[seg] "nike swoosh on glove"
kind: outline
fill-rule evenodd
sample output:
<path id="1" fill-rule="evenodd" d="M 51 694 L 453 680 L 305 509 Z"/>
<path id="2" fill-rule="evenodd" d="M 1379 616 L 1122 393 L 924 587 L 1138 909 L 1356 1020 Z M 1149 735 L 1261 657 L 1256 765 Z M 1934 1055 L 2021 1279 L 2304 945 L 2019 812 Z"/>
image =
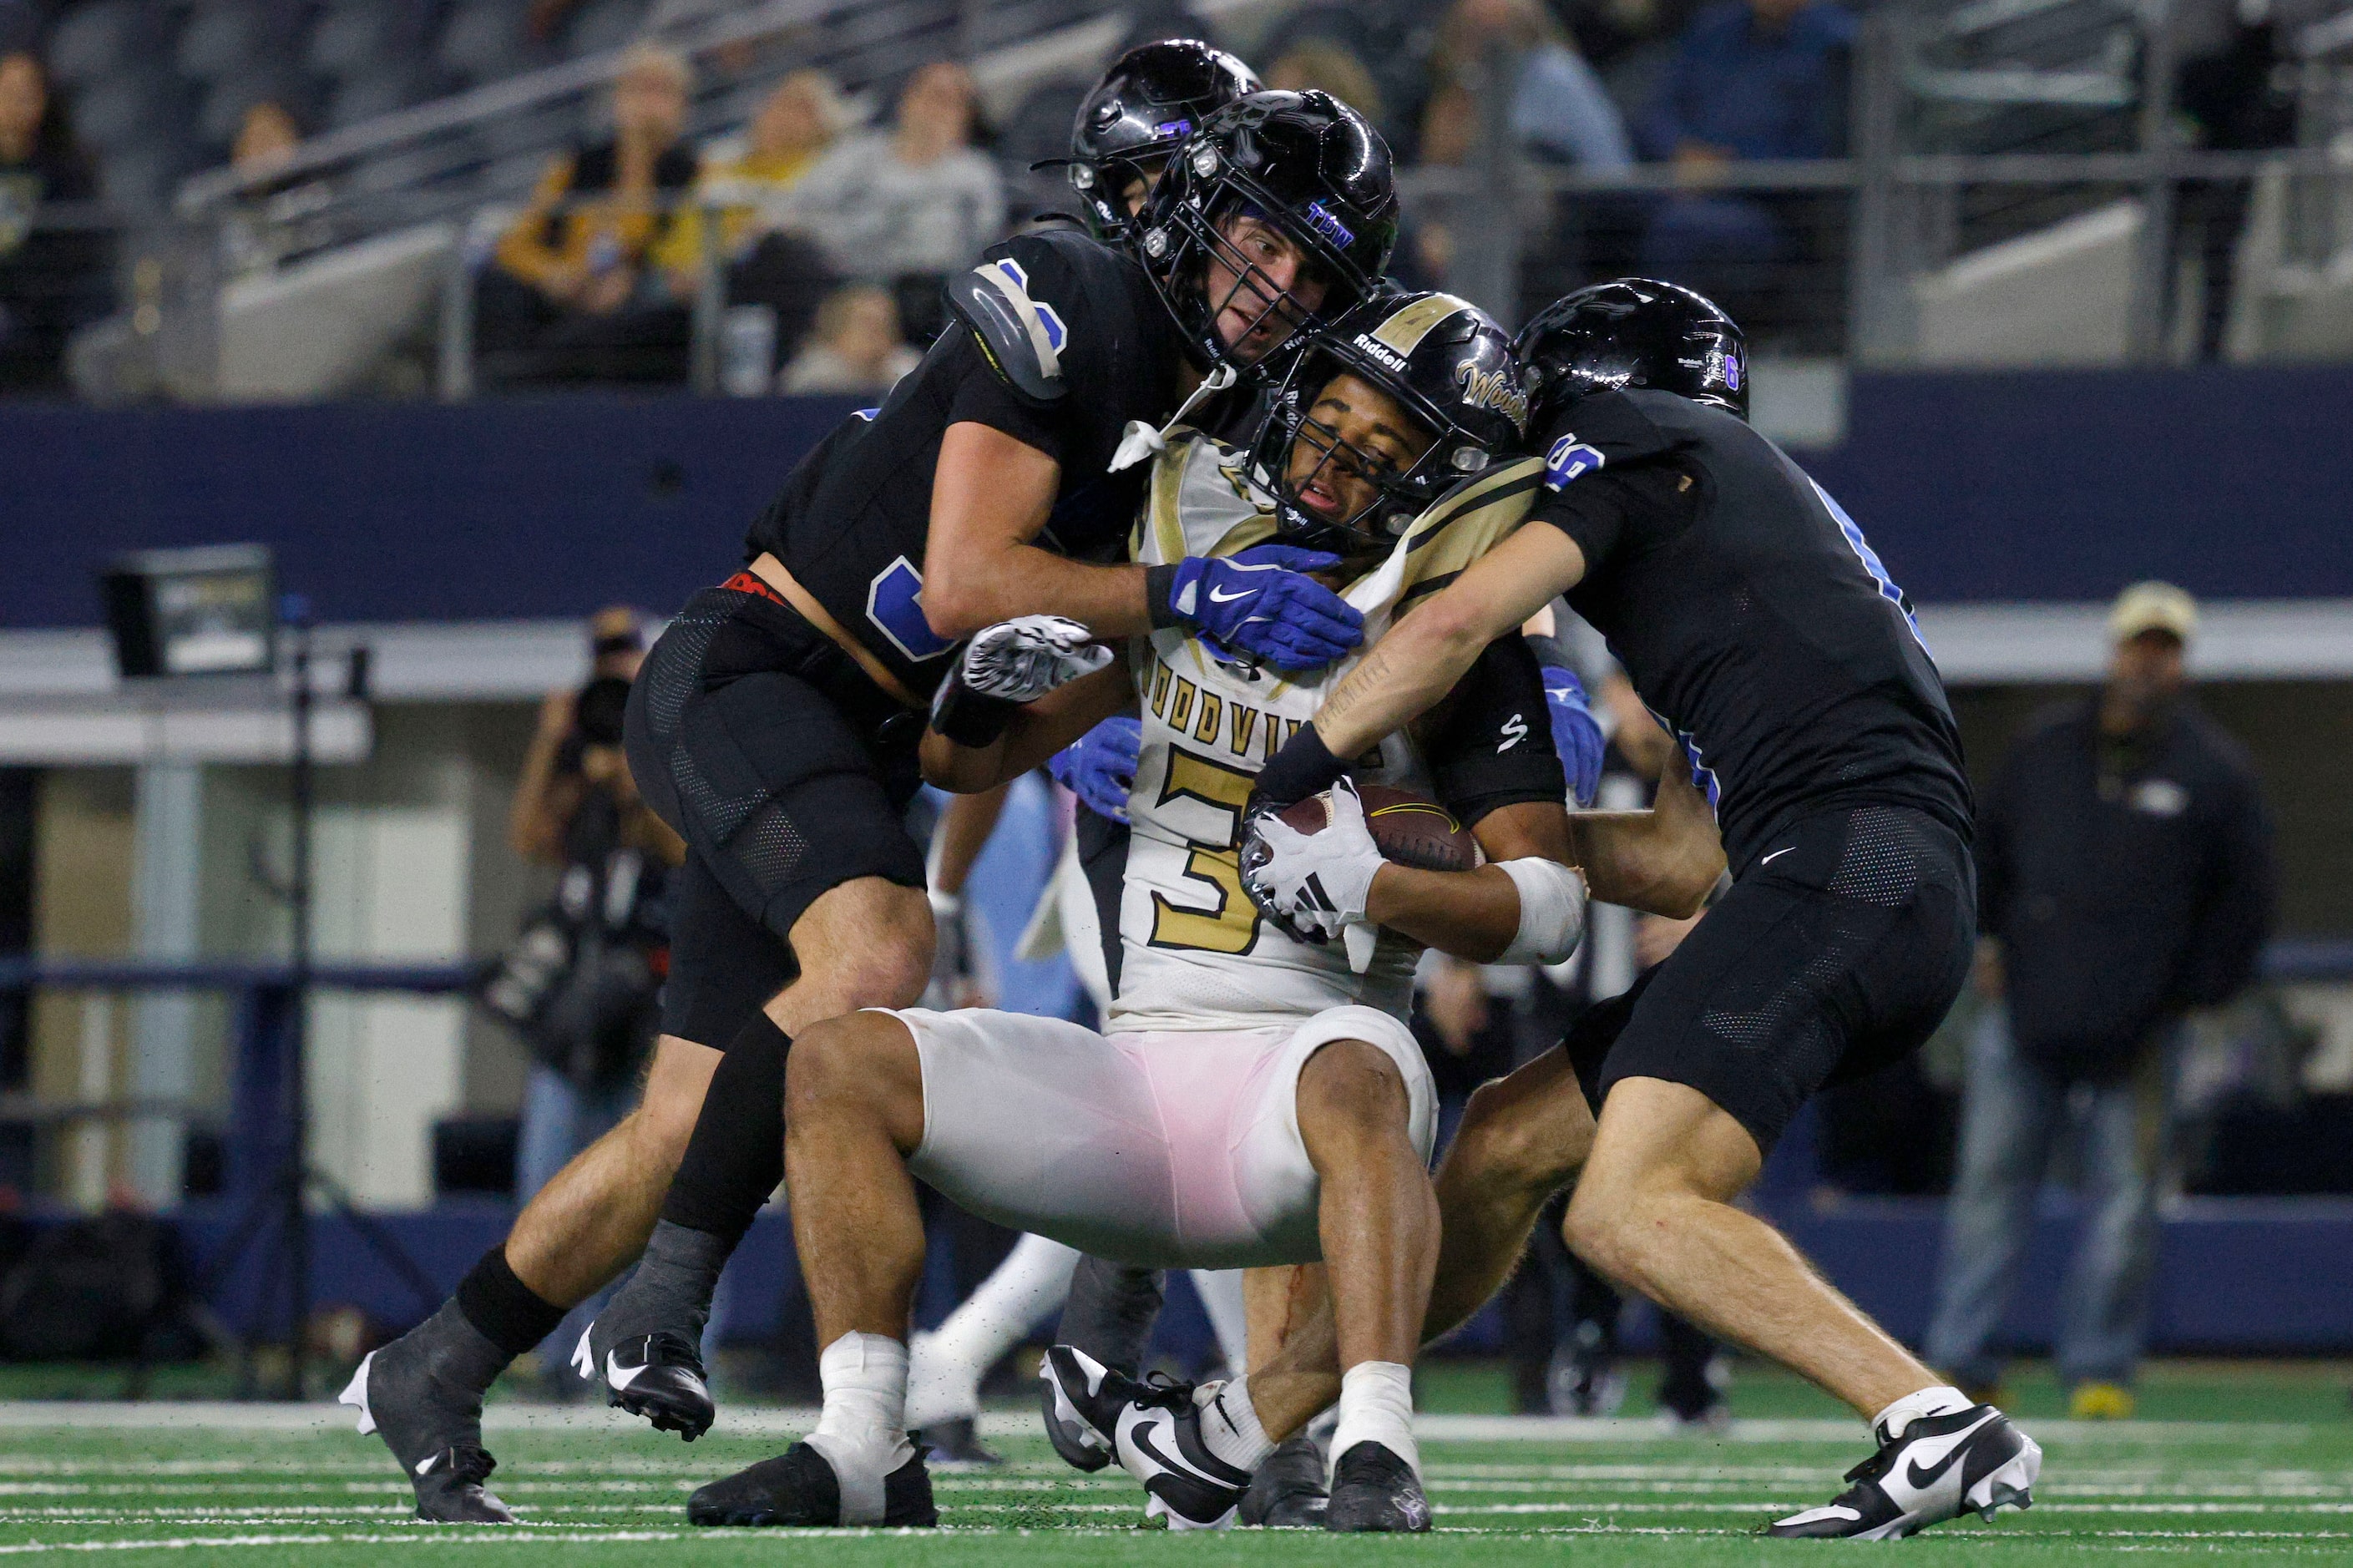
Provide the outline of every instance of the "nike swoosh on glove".
<path id="1" fill-rule="evenodd" d="M 1337 566 L 1340 558 L 1329 553 L 1267 543 L 1223 559 L 1188 557 L 1176 564 L 1168 596 L 1169 611 L 1224 647 L 1254 655 L 1286 671 L 1303 671 L 1327 665 L 1363 642 L 1362 615 L 1335 593 L 1303 574 Z"/>
<path id="2" fill-rule="evenodd" d="M 1129 821 L 1128 804 L 1140 756 L 1141 720 L 1124 716 L 1107 719 L 1048 761 L 1049 774 L 1100 815 L 1123 823 Z"/>
<path id="3" fill-rule="evenodd" d="M 1596 799 L 1607 742 L 1591 711 L 1587 693 L 1575 671 L 1549 665 L 1542 672 L 1553 742 L 1576 799 L 1580 806 L 1591 806 Z"/>
<path id="4" fill-rule="evenodd" d="M 1300 940 L 1321 945 L 1352 923 L 1364 921 L 1371 880 L 1386 862 L 1369 831 L 1362 803 L 1353 783 L 1345 777 L 1324 794 L 1330 818 L 1322 832 L 1302 833 L 1271 812 L 1253 816 L 1246 823 L 1240 859 L 1243 887 L 1258 909 Z"/>
<path id="5" fill-rule="evenodd" d="M 965 687 L 980 695 L 1018 703 L 1032 702 L 1066 683 L 1104 668 L 1117 657 L 1113 649 L 1096 641 L 1092 632 L 1081 623 L 1056 616 L 1034 615 L 1013 618 L 984 628 L 969 640 L 960 659 L 959 675 Z"/>

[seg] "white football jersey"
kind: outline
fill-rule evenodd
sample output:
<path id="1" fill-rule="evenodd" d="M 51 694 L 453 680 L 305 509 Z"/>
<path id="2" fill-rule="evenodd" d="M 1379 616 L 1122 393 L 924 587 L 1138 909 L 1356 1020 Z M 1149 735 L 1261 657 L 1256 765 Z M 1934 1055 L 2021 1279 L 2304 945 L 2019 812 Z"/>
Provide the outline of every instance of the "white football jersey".
<path id="1" fill-rule="evenodd" d="M 1184 628 L 1161 629 L 1130 645 L 1143 725 L 1141 754 L 1129 807 L 1133 827 L 1121 905 L 1122 972 L 1108 1026 L 1113 1030 L 1229 1030 L 1263 1026 L 1354 1003 L 1405 1018 L 1419 945 L 1384 931 L 1366 973 L 1352 973 L 1343 944 L 1304 945 L 1261 917 L 1241 886 L 1237 856 L 1240 813 L 1256 774 L 1407 605 L 1437 588 L 1518 526 L 1535 496 L 1542 463 L 1531 458 L 1501 465 L 1452 492 L 1412 525 L 1380 566 L 1347 585 L 1343 595 L 1365 616 L 1365 647 L 1339 663 L 1302 676 L 1223 659 Z M 1227 557 L 1272 539 L 1274 520 L 1244 479 L 1242 455 L 1198 433 L 1183 432 L 1156 460 L 1132 558 L 1151 566 L 1191 556 Z M 1431 793 L 1430 773 L 1417 746 L 1396 734 L 1349 770 L 1354 779 Z"/>

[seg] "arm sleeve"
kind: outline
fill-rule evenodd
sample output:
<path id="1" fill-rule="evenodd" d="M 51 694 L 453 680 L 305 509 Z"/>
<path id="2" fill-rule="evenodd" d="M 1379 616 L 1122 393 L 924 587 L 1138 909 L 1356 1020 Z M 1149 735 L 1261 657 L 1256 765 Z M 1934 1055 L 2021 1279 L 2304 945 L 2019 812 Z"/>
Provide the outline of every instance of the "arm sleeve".
<path id="1" fill-rule="evenodd" d="M 2221 811 L 2217 813 L 2200 910 L 2193 926 L 2181 982 L 2181 1002 L 2189 1006 L 2214 1006 L 2228 1001 L 2254 977 L 2263 947 L 2272 930 L 2275 892 L 2270 818 L 2253 776 L 2237 772 Z"/>
<path id="2" fill-rule="evenodd" d="M 1539 667 L 1525 638 L 1514 632 L 1491 644 L 1454 689 L 1453 700 L 1425 745 L 1439 798 L 1467 828 L 1502 806 L 1533 801 L 1567 802 L 1567 778 L 1548 737 L 1548 717 Z"/>

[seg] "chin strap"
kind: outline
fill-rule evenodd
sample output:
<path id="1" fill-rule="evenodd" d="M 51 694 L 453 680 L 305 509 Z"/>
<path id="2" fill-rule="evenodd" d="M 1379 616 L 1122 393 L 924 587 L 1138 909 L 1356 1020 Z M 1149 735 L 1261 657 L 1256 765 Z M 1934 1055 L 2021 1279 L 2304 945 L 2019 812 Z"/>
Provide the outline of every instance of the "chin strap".
<path id="1" fill-rule="evenodd" d="M 1156 428 L 1140 420 L 1129 421 L 1107 471 L 1118 472 L 1166 451 L 1168 434 L 1178 427 L 1187 414 L 1202 400 L 1229 389 L 1238 380 L 1238 372 L 1230 365 L 1222 363 L 1216 367 L 1181 405 L 1166 425 Z"/>

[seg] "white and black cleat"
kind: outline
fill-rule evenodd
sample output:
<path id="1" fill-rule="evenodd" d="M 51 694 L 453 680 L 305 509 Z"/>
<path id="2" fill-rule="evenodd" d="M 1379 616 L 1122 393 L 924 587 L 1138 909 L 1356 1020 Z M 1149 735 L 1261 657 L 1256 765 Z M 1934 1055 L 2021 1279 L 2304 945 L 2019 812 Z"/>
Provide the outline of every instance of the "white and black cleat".
<path id="1" fill-rule="evenodd" d="M 1989 1522 L 2002 1507 L 2029 1508 L 2043 1455 L 2038 1445 L 1992 1405 L 1978 1405 L 1955 1414 L 1915 1418 L 1897 1437 L 1880 1431 L 1881 1447 L 1873 1456 L 1846 1473 L 1852 1486 L 1830 1503 L 1773 1522 L 1765 1533 L 1781 1538 L 1902 1539 L 1927 1527 L 1974 1511 Z"/>
<path id="2" fill-rule="evenodd" d="M 666 1329 L 610 1342 L 599 1334 L 601 1317 L 585 1330 L 574 1353 L 573 1366 L 582 1378 L 605 1386 L 607 1404 L 649 1420 L 657 1431 L 675 1431 L 690 1444 L 709 1429 L 715 1419 L 715 1405 L 696 1345 L 683 1333 Z"/>
<path id="3" fill-rule="evenodd" d="M 1043 1377 L 1040 1384 L 1039 1397 L 1043 1423 L 1050 1443 L 1062 1461 L 1082 1472 L 1091 1474 L 1103 1469 L 1112 1460 L 1110 1443 L 1082 1420 L 1061 1416 L 1058 1388 L 1050 1377 Z"/>
<path id="4" fill-rule="evenodd" d="M 1332 1532 L 1427 1532 L 1431 1527 L 1431 1510 L 1418 1476 L 1406 1460 L 1377 1442 L 1366 1440 L 1354 1443 L 1335 1465 L 1324 1528 Z"/>
<path id="5" fill-rule="evenodd" d="M 381 1436 L 415 1489 L 417 1517 L 434 1522 L 505 1524 L 516 1522 L 512 1510 L 482 1486 L 496 1467 L 480 1440 L 481 1388 L 489 1385 L 508 1359 L 461 1318 L 451 1303 L 424 1324 L 364 1358 L 338 1401 L 358 1411 L 357 1431 Z"/>
<path id="6" fill-rule="evenodd" d="M 1218 1384 L 1196 1390 L 1186 1384 L 1142 1382 L 1112 1371 L 1072 1347 L 1059 1344 L 1049 1351 L 1040 1373 L 1053 1392 L 1057 1415 L 1087 1427 L 1105 1442 L 1118 1462 L 1143 1484 L 1148 1495 L 1145 1516 L 1164 1520 L 1171 1530 L 1218 1530 L 1230 1527 L 1251 1476 L 1210 1454 L 1203 1436 L 1203 1422 L 1219 1418 Z"/>
<path id="7" fill-rule="evenodd" d="M 845 1487 L 829 1458 L 807 1441 L 795 1443 L 786 1453 L 698 1489 L 688 1500 L 688 1521 L 701 1527 L 797 1528 L 880 1527 L 884 1528 L 933 1528 L 939 1522 L 931 1483 L 921 1449 L 879 1481 Z"/>

